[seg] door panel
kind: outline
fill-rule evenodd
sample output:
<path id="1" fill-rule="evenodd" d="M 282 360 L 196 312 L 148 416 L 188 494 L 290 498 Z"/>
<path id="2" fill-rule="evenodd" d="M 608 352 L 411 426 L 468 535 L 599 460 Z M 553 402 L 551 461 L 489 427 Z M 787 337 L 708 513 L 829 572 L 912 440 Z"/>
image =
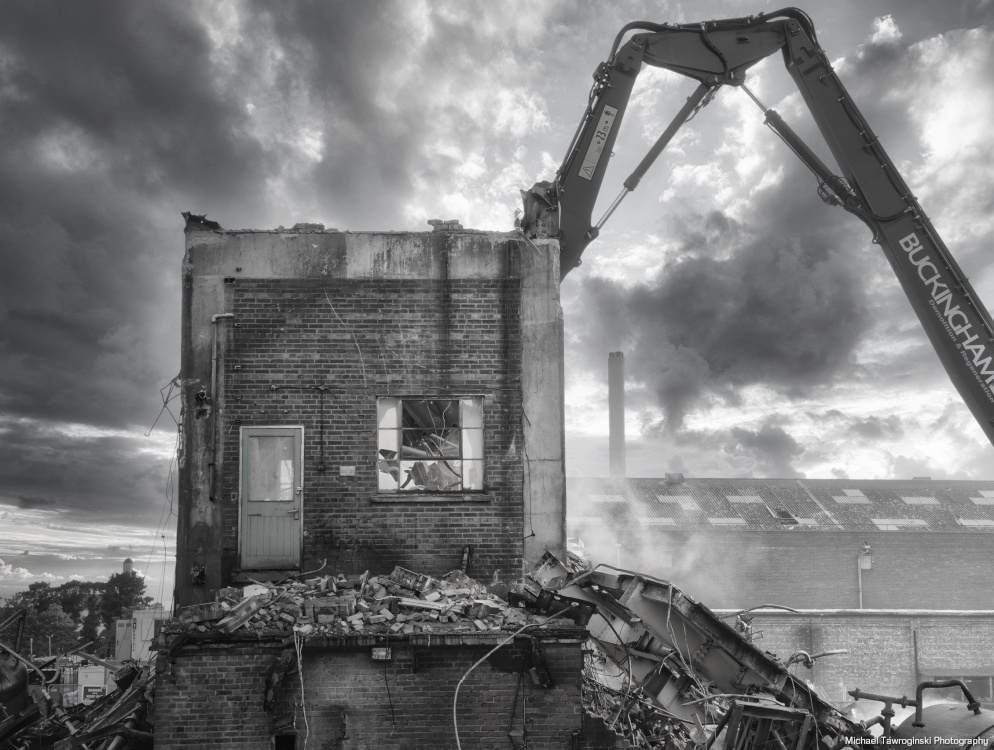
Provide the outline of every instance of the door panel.
<path id="1" fill-rule="evenodd" d="M 298 568 L 300 563 L 302 521 L 302 459 L 303 427 L 243 427 L 241 431 L 241 512 L 240 535 L 241 567 L 247 569 L 276 568 Z"/>

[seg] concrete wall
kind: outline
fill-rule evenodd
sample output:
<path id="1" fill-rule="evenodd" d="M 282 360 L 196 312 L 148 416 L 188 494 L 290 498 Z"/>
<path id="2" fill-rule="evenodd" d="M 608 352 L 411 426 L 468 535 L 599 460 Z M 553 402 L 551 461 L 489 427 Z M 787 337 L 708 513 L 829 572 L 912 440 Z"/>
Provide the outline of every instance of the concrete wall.
<path id="1" fill-rule="evenodd" d="M 279 700 L 271 713 L 262 707 L 269 668 L 284 649 L 279 641 L 255 644 L 209 644 L 184 646 L 159 661 L 155 711 L 155 741 L 157 749 L 201 747 L 269 750 L 276 735 L 296 735 L 296 747 L 304 747 L 303 736 L 309 732 L 308 748 L 427 750 L 456 746 L 451 705 L 455 687 L 470 668 L 502 639 L 503 635 L 474 638 L 434 636 L 430 645 L 393 642 L 391 661 L 373 661 L 370 645 L 307 646 L 303 651 L 304 704 L 301 700 L 300 676 L 294 672 L 284 677 Z M 555 687 L 545 688 L 533 684 L 526 671 L 532 664 L 530 641 L 522 639 L 498 651 L 468 676 L 460 688 L 458 707 L 459 736 L 463 747 L 481 750 L 514 748 L 507 733 L 518 732 L 533 750 L 549 749 L 622 747 L 600 722 L 583 717 L 580 700 L 581 636 L 561 636 L 539 641 Z M 592 740 L 586 741 L 583 733 L 588 727 Z"/>
<path id="2" fill-rule="evenodd" d="M 844 704 L 852 701 L 845 693 L 854 689 L 896 696 L 913 695 L 918 682 L 937 677 L 994 676 L 994 613 L 911 613 L 870 611 L 808 612 L 799 614 L 766 612 L 755 615 L 752 630 L 762 636 L 753 642 L 759 648 L 772 652 L 785 661 L 794 653 L 802 650 L 812 654 L 843 648 L 849 653 L 816 660 L 811 671 L 798 664 L 796 673 L 811 681 L 834 702 Z M 978 699 L 990 701 L 994 696 L 978 693 Z"/>
<path id="3" fill-rule="evenodd" d="M 465 544 L 475 550 L 469 574 L 482 579 L 515 579 L 547 549 L 561 551 L 565 541 L 565 492 L 563 442 L 563 330 L 559 298 L 558 243 L 525 241 L 520 235 L 472 232 L 376 233 L 225 231 L 189 222 L 184 269 L 182 352 L 183 442 L 180 454 L 176 596 L 179 605 L 203 601 L 238 577 L 239 427 L 255 425 L 304 425 L 303 570 L 318 568 L 325 560 L 331 572 L 388 572 L 395 564 L 438 575 L 459 566 Z M 377 491 L 376 397 L 390 395 L 440 397 L 476 395 L 484 397 L 486 457 L 484 492 L 445 497 L 409 493 L 388 497 Z M 353 476 L 341 475 L 341 466 L 356 468 Z"/>
<path id="4" fill-rule="evenodd" d="M 879 609 L 994 609 L 994 545 L 989 534 L 970 532 L 884 532 L 812 531 L 799 529 L 775 531 L 668 531 L 651 527 L 640 530 L 612 530 L 609 545 L 600 545 L 609 555 L 600 561 L 615 564 L 613 544 L 621 543 L 621 566 L 670 580 L 710 608 L 746 608 L 769 602 L 797 608 L 859 608 L 858 555 L 864 543 L 871 545 L 872 569 L 862 571 L 863 607 Z M 578 535 L 592 545 L 606 533 L 603 528 L 572 524 L 569 535 Z"/>

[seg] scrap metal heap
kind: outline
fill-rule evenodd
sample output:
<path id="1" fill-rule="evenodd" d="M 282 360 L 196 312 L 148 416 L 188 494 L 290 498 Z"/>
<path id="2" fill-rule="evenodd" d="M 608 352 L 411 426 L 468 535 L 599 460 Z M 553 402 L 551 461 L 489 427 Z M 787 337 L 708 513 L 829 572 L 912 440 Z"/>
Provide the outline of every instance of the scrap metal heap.
<path id="1" fill-rule="evenodd" d="M 849 720 L 840 710 L 818 696 L 807 683 L 791 674 L 785 664 L 755 647 L 744 633 L 724 621 L 669 582 L 625 570 L 603 565 L 577 575 L 563 565 L 559 571 L 549 568 L 526 588 L 535 606 L 544 611 L 567 610 L 582 612 L 593 646 L 587 656 L 584 677 L 584 709 L 599 717 L 636 747 L 665 749 L 710 748 L 724 731 L 727 750 L 745 750 L 752 747 L 780 750 L 830 750 L 862 736 L 872 743 L 867 727 Z"/>
<path id="2" fill-rule="evenodd" d="M 47 688 L 58 679 L 58 675 L 43 676 L 46 681 L 28 685 L 25 673 L 25 690 L 12 698 L 24 706 L 15 712 L 10 710 L 10 702 L 0 718 L 0 750 L 34 750 L 38 748 L 51 748 L 55 750 L 77 750 L 84 748 L 91 750 L 144 750 L 152 747 L 153 737 L 150 724 L 154 690 L 154 664 L 141 665 L 132 660 L 126 660 L 112 674 L 117 688 L 89 704 L 81 704 L 64 708 L 59 697 Z"/>
<path id="3" fill-rule="evenodd" d="M 986 747 L 994 737 L 994 711 L 984 710 L 961 680 L 926 681 L 917 686 L 915 698 L 874 695 L 852 690 L 850 696 L 884 702 L 880 715 L 864 722 L 853 720 L 818 695 L 808 683 L 787 671 L 794 661 L 810 666 L 813 659 L 840 651 L 811 656 L 801 651 L 783 662 L 752 645 L 747 618 L 739 618 L 733 627 L 668 581 L 606 565 L 579 573 L 547 555 L 542 567 L 525 585 L 529 602 L 543 612 L 567 611 L 589 630 L 592 647 L 586 659 L 583 696 L 585 710 L 599 717 L 636 747 L 657 750 L 708 750 L 723 736 L 722 750 L 839 750 L 869 744 L 888 746 L 920 745 L 933 750 L 945 746 Z M 960 687 L 966 703 L 925 705 L 923 690 Z M 900 726 L 892 726 L 895 705 L 917 708 Z"/>

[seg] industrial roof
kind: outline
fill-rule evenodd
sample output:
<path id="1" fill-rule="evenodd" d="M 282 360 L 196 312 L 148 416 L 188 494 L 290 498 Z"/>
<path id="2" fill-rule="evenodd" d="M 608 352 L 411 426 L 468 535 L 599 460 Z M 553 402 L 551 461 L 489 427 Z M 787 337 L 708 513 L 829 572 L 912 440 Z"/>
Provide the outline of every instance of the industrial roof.
<path id="1" fill-rule="evenodd" d="M 668 478 L 622 479 L 567 477 L 567 520 L 570 530 L 602 524 L 617 529 L 796 531 L 893 531 L 994 532 L 994 481 L 788 479 L 695 479 L 672 475 Z"/>

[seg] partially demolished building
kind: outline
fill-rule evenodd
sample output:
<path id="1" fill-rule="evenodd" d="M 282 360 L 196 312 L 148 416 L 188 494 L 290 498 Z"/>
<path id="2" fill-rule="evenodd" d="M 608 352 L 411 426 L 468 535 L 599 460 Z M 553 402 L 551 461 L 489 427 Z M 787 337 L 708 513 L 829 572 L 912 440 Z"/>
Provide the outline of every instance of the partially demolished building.
<path id="1" fill-rule="evenodd" d="M 549 550 L 564 555 L 563 354 L 557 242 L 530 242 L 519 235 L 465 231 L 455 222 L 436 222 L 433 231 L 412 234 L 340 232 L 310 225 L 272 231 L 228 231 L 202 217 L 187 215 L 183 284 L 183 445 L 180 453 L 176 601 L 185 618 L 168 629 L 157 662 L 156 747 L 270 748 L 315 747 L 439 747 L 453 745 L 455 728 L 476 747 L 560 747 L 567 740 L 582 748 L 599 730 L 579 710 L 585 629 L 561 618 L 522 636 L 470 674 L 475 663 L 511 632 L 521 616 L 484 599 L 469 575 L 501 594 Z M 243 597 L 240 586 L 261 587 L 257 596 Z M 457 713 L 452 692 L 465 679 Z"/>
<path id="2" fill-rule="evenodd" d="M 557 244 L 511 235 L 466 231 L 451 221 L 424 233 L 375 233 L 324 231 L 313 224 L 272 231 L 230 231 L 192 215 L 187 222 L 183 282 L 182 380 L 184 397 L 179 479 L 176 605 L 210 601 L 212 592 L 236 582 L 273 579 L 327 565 L 331 571 L 383 570 L 399 565 L 433 575 L 460 568 L 482 579 L 515 580 L 547 550 L 562 551 L 565 543 L 565 485 L 563 455 L 563 355 Z"/>

